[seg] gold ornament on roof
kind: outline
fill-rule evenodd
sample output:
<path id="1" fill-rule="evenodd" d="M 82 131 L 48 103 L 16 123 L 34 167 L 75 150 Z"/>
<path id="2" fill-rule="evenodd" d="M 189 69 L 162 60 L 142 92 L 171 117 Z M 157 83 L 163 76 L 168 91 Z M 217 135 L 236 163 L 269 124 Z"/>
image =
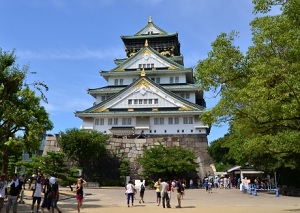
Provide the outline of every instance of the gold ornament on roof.
<path id="1" fill-rule="evenodd" d="M 192 110 L 192 108 L 188 106 L 185 105 L 179 108 L 180 111 L 184 111 L 188 110 L 188 111 Z"/>
<path id="2" fill-rule="evenodd" d="M 137 83 L 135 87 L 138 89 L 139 89 L 143 86 L 144 86 L 148 89 L 150 89 L 150 85 L 149 82 L 145 81 L 147 80 L 142 79 L 139 83 Z"/>
<path id="3" fill-rule="evenodd" d="M 146 76 L 146 72 L 145 72 L 144 68 L 143 68 L 140 75 L 141 77 L 145 77 Z"/>
<path id="4" fill-rule="evenodd" d="M 145 43 L 145 45 L 143 46 L 148 47 L 148 40 L 146 38 Z"/>
<path id="5" fill-rule="evenodd" d="M 150 16 L 148 20 L 148 23 L 152 23 L 152 17 Z"/>
<path id="6" fill-rule="evenodd" d="M 96 110 L 94 111 L 97 112 L 107 112 L 110 110 L 105 107 L 101 107 Z"/>

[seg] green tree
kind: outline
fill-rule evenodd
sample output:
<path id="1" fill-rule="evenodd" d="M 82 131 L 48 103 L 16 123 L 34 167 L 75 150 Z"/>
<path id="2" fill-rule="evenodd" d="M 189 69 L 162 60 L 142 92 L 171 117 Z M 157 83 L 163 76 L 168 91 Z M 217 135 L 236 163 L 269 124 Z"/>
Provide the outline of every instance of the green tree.
<path id="1" fill-rule="evenodd" d="M 120 177 L 122 181 L 124 181 L 125 184 L 125 180 L 126 176 L 129 176 L 130 174 L 130 165 L 129 160 L 125 160 L 125 159 L 121 161 L 119 169 L 120 173 Z"/>
<path id="2" fill-rule="evenodd" d="M 106 144 L 109 136 L 97 131 L 85 130 L 81 129 L 81 130 L 74 128 L 75 129 L 70 129 L 65 132 L 60 132 L 60 137 L 58 142 L 63 151 L 70 160 L 75 161 L 78 165 L 83 171 L 83 175 L 88 178 L 93 176 L 94 171 L 96 171 L 98 166 L 96 166 L 99 160 L 102 159 L 102 156 L 107 156 Z"/>
<path id="3" fill-rule="evenodd" d="M 216 106 L 202 115 L 203 121 L 208 124 L 217 124 L 229 121 L 231 129 L 230 140 L 226 140 L 227 146 L 231 145 L 230 152 L 237 161 L 242 163 L 246 162 L 259 168 L 269 171 L 273 171 L 279 168 L 300 168 L 300 80 L 300 26 L 299 22 L 300 0 L 254 0 L 255 12 L 269 12 L 274 5 L 281 4 L 282 13 L 278 15 L 268 15 L 255 18 L 251 23 L 253 38 L 253 44 L 244 55 L 234 44 L 237 32 L 223 33 L 212 43 L 212 50 L 208 53 L 208 58 L 199 61 L 196 70 L 196 80 L 201 85 L 200 89 L 213 91 L 220 96 L 220 101 Z"/>
<path id="4" fill-rule="evenodd" d="M 213 159 L 214 163 L 215 166 L 217 171 L 224 171 L 233 166 L 237 164 L 236 160 L 235 160 L 231 154 L 230 150 L 231 146 L 227 146 L 229 145 L 229 136 L 228 134 L 221 138 L 220 138 L 210 143 L 209 147 L 208 148 L 208 152 Z"/>
<path id="5" fill-rule="evenodd" d="M 52 176 L 58 178 L 63 181 L 64 184 L 70 186 L 74 183 L 76 183 L 78 176 L 77 177 L 78 171 L 76 168 L 70 168 L 67 164 L 65 160 L 65 154 L 61 152 L 47 152 L 47 155 L 39 156 L 33 156 L 30 160 L 29 162 L 20 161 L 16 163 L 19 166 L 25 166 L 27 171 L 28 171 L 28 174 L 35 174 L 39 171 L 41 171 L 45 176 L 50 177 Z"/>
<path id="6" fill-rule="evenodd" d="M 139 163 L 143 169 L 143 176 L 148 179 L 155 180 L 159 177 L 165 178 L 184 177 L 191 173 L 196 173 L 196 169 L 198 165 L 195 161 L 196 157 L 194 152 L 184 148 L 180 147 L 165 147 L 161 144 L 150 149 L 145 150 L 143 156 L 137 159 Z"/>
<path id="7" fill-rule="evenodd" d="M 43 133 L 47 130 L 51 130 L 53 127 L 52 123 L 49 119 L 49 116 L 45 109 L 41 104 L 41 100 L 47 101 L 42 91 L 43 88 L 48 89 L 44 83 L 40 82 L 34 82 L 31 84 L 27 84 L 26 78 L 29 67 L 25 65 L 21 70 L 15 62 L 16 58 L 13 52 L 4 52 L 0 48 L 0 148 L 2 152 L 2 173 L 7 173 L 8 165 L 8 159 L 11 150 L 13 150 L 18 147 L 28 151 L 37 150 L 43 137 Z M 35 89 L 41 92 L 41 97 L 36 96 Z M 34 91 L 29 87 L 34 87 Z"/>

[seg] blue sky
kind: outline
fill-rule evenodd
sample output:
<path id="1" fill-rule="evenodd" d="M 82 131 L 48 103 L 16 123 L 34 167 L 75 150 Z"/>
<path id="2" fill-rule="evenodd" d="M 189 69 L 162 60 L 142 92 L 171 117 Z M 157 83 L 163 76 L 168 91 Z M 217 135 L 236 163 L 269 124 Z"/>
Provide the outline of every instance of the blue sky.
<path id="1" fill-rule="evenodd" d="M 49 0 L 45 1 L 37 0 L 0 0 L 0 17 L 1 21 L 0 38 L 0 48 L 5 51 L 10 51 L 14 49 L 17 56 L 17 64 L 30 66 L 30 72 L 36 72 L 36 74 L 29 74 L 27 79 L 29 83 L 35 80 L 43 81 L 49 86 L 49 90 L 46 94 L 49 103 L 45 105 L 55 128 L 47 133 L 57 133 L 73 127 L 79 128 L 82 120 L 74 116 L 75 110 L 83 110 L 92 106 L 94 99 L 86 93 L 86 88 L 95 88 L 107 85 L 105 81 L 99 74 L 99 70 L 111 70 L 114 66 L 113 59 L 125 57 L 124 45 L 119 36 L 124 35 L 133 35 L 146 25 L 150 15 L 155 24 L 169 33 L 178 32 L 181 45 L 181 52 L 184 57 L 186 67 L 195 67 L 198 61 L 207 57 L 207 53 L 211 50 L 211 44 L 221 32 L 229 32 L 234 30 L 239 32 L 239 38 L 235 43 L 242 51 L 246 51 L 251 42 L 251 33 L 249 23 L 254 17 L 251 0 L 130 0 Z M 209 141 L 222 137 L 227 131 L 227 125 L 220 127 L 213 127 L 209 136 Z M 219 101 L 206 92 L 205 96 L 208 108 L 212 107 Z"/>

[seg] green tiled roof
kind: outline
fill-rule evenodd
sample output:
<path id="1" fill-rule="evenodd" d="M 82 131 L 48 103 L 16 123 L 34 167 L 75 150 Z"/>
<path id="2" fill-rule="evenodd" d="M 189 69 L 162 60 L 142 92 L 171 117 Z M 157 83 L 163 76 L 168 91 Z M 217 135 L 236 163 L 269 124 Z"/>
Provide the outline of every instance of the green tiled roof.
<path id="1" fill-rule="evenodd" d="M 186 111 L 180 111 L 176 110 L 172 111 L 159 111 L 159 109 L 158 107 L 158 111 L 131 111 L 133 112 L 125 111 L 117 111 L 109 112 L 111 111 L 106 112 L 96 113 L 87 113 L 84 111 L 77 111 L 75 112 L 76 116 L 81 117 L 90 117 L 102 115 L 103 116 L 114 116 L 127 117 L 131 115 L 134 116 L 148 115 L 150 116 L 159 115 L 157 116 L 164 115 L 179 115 L 183 114 L 187 116 L 188 115 L 200 115 L 200 114 L 205 111 L 203 110 Z"/>
<path id="2" fill-rule="evenodd" d="M 164 85 L 165 84 L 161 84 L 162 87 L 168 90 L 173 91 L 198 91 L 199 89 L 199 87 L 194 84 L 176 84 L 172 85 L 168 84 Z M 107 86 L 105 87 L 90 89 L 87 90 L 89 94 L 104 93 L 112 93 L 119 92 L 123 89 L 127 87 L 125 86 Z"/>
<path id="3" fill-rule="evenodd" d="M 83 111 L 78 111 L 75 113 L 76 115 L 84 113 L 88 113 L 88 114 L 92 112 L 96 109 L 99 108 L 108 102 L 112 100 L 118 96 L 122 96 L 122 93 L 126 92 L 128 90 L 133 86 L 137 84 L 143 79 L 144 79 L 153 85 L 157 87 L 161 90 L 168 94 L 172 97 L 182 102 L 195 109 L 195 111 L 203 111 L 204 109 L 205 108 L 201 106 L 188 101 L 184 99 L 170 91 L 169 91 L 162 86 L 158 84 L 157 84 L 147 77 L 145 76 L 143 77 L 141 77 L 136 81 L 126 87 L 119 92 L 109 97 L 109 98 L 102 102 L 94 106 Z M 187 112 L 191 112 L 189 111 L 184 111 Z"/>

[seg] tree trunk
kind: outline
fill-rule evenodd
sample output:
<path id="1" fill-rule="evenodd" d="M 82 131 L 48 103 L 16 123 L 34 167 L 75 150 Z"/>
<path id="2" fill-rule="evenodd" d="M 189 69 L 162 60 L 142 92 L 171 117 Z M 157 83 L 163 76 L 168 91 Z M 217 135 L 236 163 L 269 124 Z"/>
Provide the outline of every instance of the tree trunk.
<path id="1" fill-rule="evenodd" d="M 9 175 L 8 173 L 7 175 L 8 169 L 8 153 L 7 148 L 4 148 L 2 152 L 2 174 L 5 174 L 7 178 Z"/>

